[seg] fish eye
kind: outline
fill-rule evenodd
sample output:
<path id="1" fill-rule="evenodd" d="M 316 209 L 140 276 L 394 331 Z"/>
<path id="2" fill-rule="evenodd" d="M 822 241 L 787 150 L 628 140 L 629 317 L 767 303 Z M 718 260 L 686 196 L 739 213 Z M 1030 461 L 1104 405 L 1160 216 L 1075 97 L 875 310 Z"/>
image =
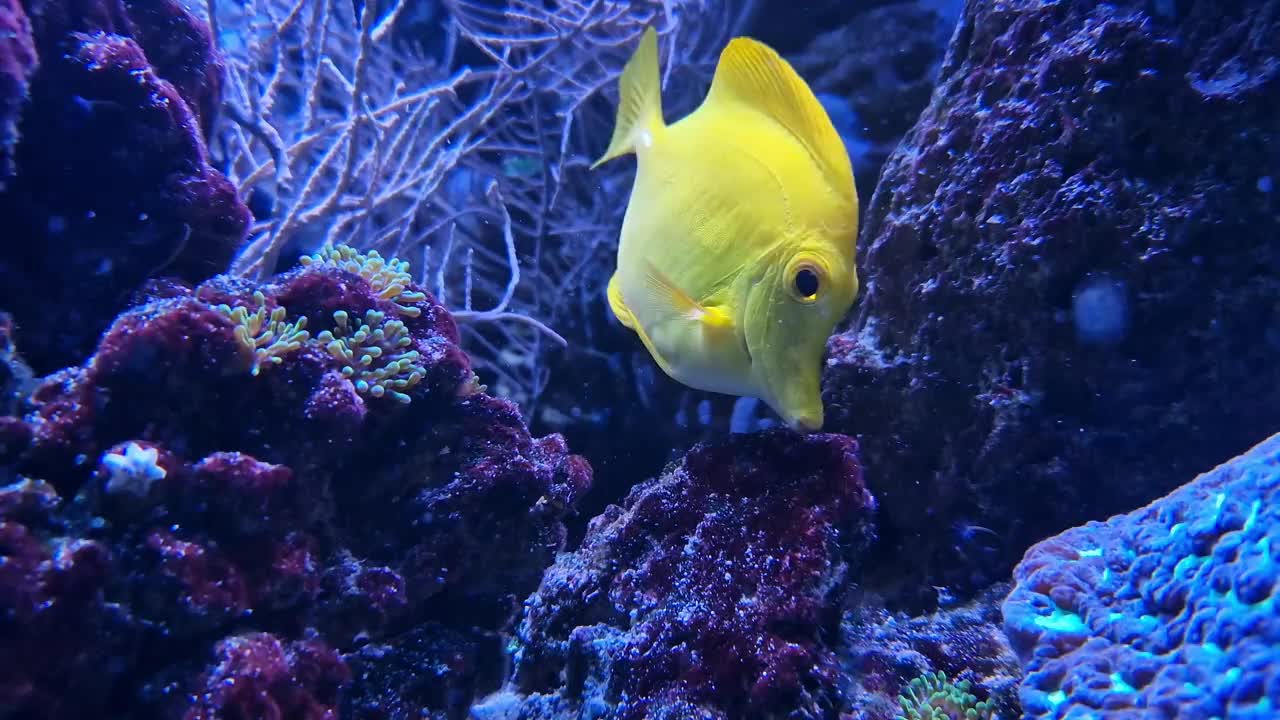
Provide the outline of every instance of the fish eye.
<path id="1" fill-rule="evenodd" d="M 811 267 L 801 267 L 796 271 L 793 281 L 793 287 L 798 297 L 809 300 L 813 299 L 817 294 L 820 288 L 820 283 L 818 274 Z"/>

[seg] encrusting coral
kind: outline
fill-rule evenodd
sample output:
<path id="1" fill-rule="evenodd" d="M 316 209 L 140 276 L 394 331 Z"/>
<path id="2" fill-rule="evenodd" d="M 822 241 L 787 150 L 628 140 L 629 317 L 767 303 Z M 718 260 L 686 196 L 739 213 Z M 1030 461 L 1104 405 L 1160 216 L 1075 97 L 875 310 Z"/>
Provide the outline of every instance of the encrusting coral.
<path id="1" fill-rule="evenodd" d="M 1198 477 L 1172 493 L 1130 513 L 1073 528 L 1032 546 L 1014 572 L 1016 584 L 1003 605 L 1005 630 L 1027 673 L 1019 691 L 1027 720 L 1104 716 L 1108 720 L 1144 720 L 1149 717 L 1274 719 L 1280 707 L 1280 566 L 1275 559 L 1280 552 L 1280 435 L 1274 436 L 1242 455 Z"/>

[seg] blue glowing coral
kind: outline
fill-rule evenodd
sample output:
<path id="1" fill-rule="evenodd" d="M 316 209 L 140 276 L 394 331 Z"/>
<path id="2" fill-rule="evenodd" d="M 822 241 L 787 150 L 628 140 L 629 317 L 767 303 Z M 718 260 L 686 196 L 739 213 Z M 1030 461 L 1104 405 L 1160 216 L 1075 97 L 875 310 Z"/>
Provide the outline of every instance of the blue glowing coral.
<path id="1" fill-rule="evenodd" d="M 1031 547 L 1015 572 L 1017 584 L 1004 604 L 1005 628 L 1028 673 L 1020 691 L 1026 718 L 1223 718 L 1255 720 L 1280 717 L 1280 610 L 1277 606 L 1280 544 L 1280 434 L 1203 476 L 1138 511 L 1072 529 Z"/>

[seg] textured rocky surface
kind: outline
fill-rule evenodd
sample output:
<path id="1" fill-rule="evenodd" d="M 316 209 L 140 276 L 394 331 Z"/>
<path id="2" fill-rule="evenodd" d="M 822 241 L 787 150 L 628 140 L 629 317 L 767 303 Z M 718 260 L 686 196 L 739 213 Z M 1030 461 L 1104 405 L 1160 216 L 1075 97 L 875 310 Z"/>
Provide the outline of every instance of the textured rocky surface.
<path id="1" fill-rule="evenodd" d="M 623 506 L 612 506 L 593 521 L 582 548 L 557 560 L 527 604 L 518 637 L 513 687 L 527 697 L 498 696 L 480 710 L 483 714 L 516 704 L 525 717 L 597 716 L 607 711 L 620 718 L 677 718 L 834 717 L 844 706 L 836 646 L 846 579 L 866 539 L 873 502 L 863 486 L 854 442 L 836 435 L 799 436 L 784 430 L 699 445 L 665 474 L 634 489 Z"/>
<path id="2" fill-rule="evenodd" d="M 939 585 L 963 594 L 1005 574 L 1027 546 L 1049 532 L 1137 506 L 1258 441 L 1280 422 L 1280 247 L 1275 240 L 1280 194 L 1275 191 L 1276 147 L 1280 147 L 1280 6 L 1269 0 L 1222 5 L 979 0 L 967 4 L 931 103 L 885 169 L 878 191 L 866 211 L 861 253 L 866 288 L 847 331 L 832 339 L 825 388 L 830 429 L 859 437 L 869 484 L 883 505 L 874 583 L 901 604 L 929 605 Z"/>
<path id="3" fill-rule="evenodd" d="M 217 277 L 192 291 L 176 286 L 115 321 L 89 362 L 48 377 L 35 391 L 27 417 L 0 419 L 0 708 L 17 717 L 68 718 L 129 710 L 134 717 L 240 718 L 259 717 L 330 718 L 343 704 L 355 716 L 416 716 L 468 704 L 468 692 L 494 689 L 504 660 L 494 634 L 509 626 L 565 538 L 562 520 L 591 480 L 590 468 L 555 436 L 531 439 L 514 406 L 477 391 L 451 316 L 411 285 L 397 294 L 398 275 L 318 262 L 261 287 Z M 412 679 L 407 668 L 448 667 L 448 688 Z M 367 321 L 358 333 L 344 318 Z"/>
<path id="4" fill-rule="evenodd" d="M 222 71 L 206 27 L 175 0 L 29 0 L 21 5 L 8 0 L 0 5 L 0 214 L 4 219 L 4 242 L 0 244 L 0 307 L 14 315 L 19 343 L 28 361 L 41 373 L 79 362 L 91 352 L 97 338 L 148 277 L 173 276 L 195 283 L 224 270 L 251 220 L 230 182 L 209 165 L 204 136 L 219 98 Z"/>
<path id="5" fill-rule="evenodd" d="M 1002 630 L 1001 605 L 1010 587 L 1005 582 L 986 589 L 969 603 L 914 617 L 884 609 L 879 597 L 859 597 L 849 605 L 842 628 L 841 661 L 848 684 L 849 720 L 894 720 L 903 714 L 899 699 L 911 681 L 928 673 L 941 672 L 951 679 L 968 681 L 980 699 L 991 699 L 999 718 L 1019 718 L 1017 692 L 1022 673 L 1018 659 L 1010 648 Z"/>
<path id="6" fill-rule="evenodd" d="M 0 0 L 0 191 L 4 190 L 5 184 L 13 172 L 13 152 L 20 136 L 19 120 L 26 98 L 31 76 L 35 73 L 38 63 L 30 22 L 19 0 Z"/>
<path id="7" fill-rule="evenodd" d="M 1003 606 L 1006 631 L 1028 672 L 1020 693 L 1027 718 L 1081 717 L 1102 712 L 1108 719 L 1229 717 L 1256 720 L 1275 717 L 1280 709 L 1280 568 L 1274 560 L 1280 549 L 1280 436 L 1276 436 L 1140 510 L 1069 530 L 1032 547 L 1015 570 L 1016 585 Z"/>
<path id="8" fill-rule="evenodd" d="M 863 204 L 869 202 L 883 163 L 905 133 L 914 125 L 929 99 L 959 12 L 959 2 L 896 2 L 873 8 L 861 3 L 857 12 L 842 11 L 837 19 L 826 24 L 809 45 L 789 59 L 823 102 L 849 150 Z"/>

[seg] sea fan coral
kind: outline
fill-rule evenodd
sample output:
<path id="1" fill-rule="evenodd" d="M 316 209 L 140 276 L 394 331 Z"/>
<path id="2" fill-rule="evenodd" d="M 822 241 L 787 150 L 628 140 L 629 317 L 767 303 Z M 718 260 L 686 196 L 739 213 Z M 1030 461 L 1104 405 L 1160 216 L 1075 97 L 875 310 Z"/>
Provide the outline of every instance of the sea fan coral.
<path id="1" fill-rule="evenodd" d="M 423 258 L 417 279 L 458 314 L 477 363 L 503 395 L 522 401 L 537 400 L 547 381 L 547 352 L 564 344 L 551 329 L 598 319 L 597 293 L 603 293 L 622 209 L 614 196 L 619 170 L 589 176 L 588 164 L 609 138 L 615 80 L 644 28 L 653 24 L 667 40 L 669 84 L 692 87 L 703 82 L 717 53 L 751 13 L 755 3 L 738 0 L 641 0 L 626 3 L 568 2 L 417 2 L 315 3 L 305 12 L 288 0 L 250 0 L 244 3 L 210 3 L 229 71 L 224 113 L 211 145 L 256 213 L 249 239 L 234 269 L 257 278 L 275 271 L 291 255 L 312 253 L 319 244 L 378 250 L 391 256 Z"/>

